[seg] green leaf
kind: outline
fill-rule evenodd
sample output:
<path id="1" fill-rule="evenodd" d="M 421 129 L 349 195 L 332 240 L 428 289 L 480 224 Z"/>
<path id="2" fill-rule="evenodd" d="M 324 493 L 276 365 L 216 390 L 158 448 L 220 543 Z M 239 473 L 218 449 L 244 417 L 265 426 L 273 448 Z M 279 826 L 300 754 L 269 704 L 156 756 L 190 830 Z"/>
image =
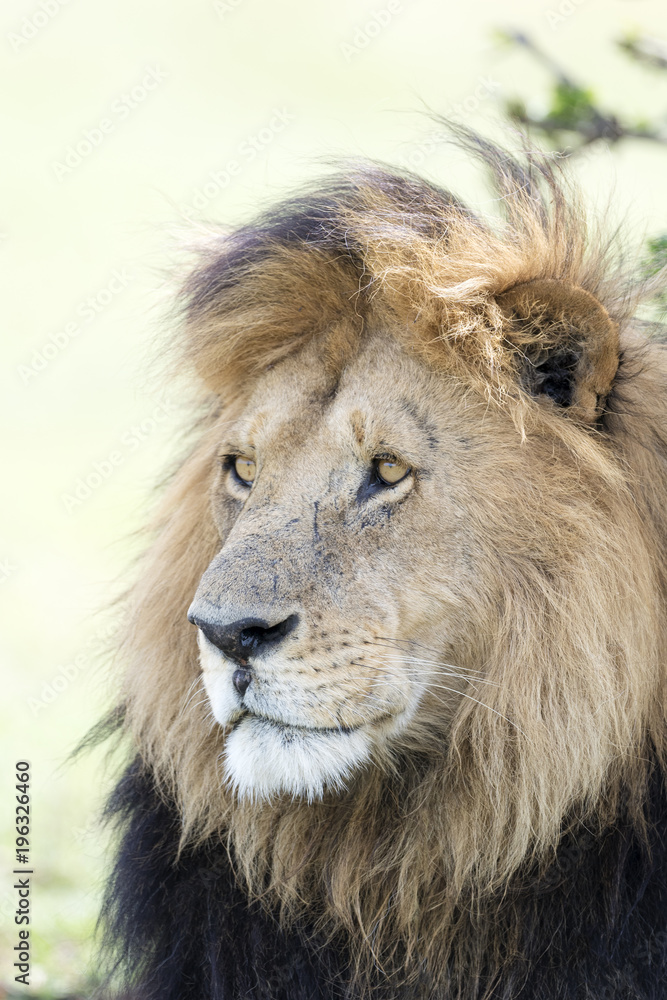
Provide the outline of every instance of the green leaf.
<path id="1" fill-rule="evenodd" d="M 520 122 L 525 121 L 527 114 L 527 109 L 525 103 L 519 98 L 507 100 L 505 103 L 505 113 L 511 118 Z"/>
<path id="2" fill-rule="evenodd" d="M 588 122 L 595 116 L 595 109 L 593 105 L 594 95 L 590 89 L 580 87 L 559 81 L 553 88 L 551 96 L 551 106 L 546 117 L 556 127 L 575 130 L 582 122 Z"/>
<path id="3" fill-rule="evenodd" d="M 667 264 L 667 233 L 650 239 L 647 242 L 648 254 L 645 263 L 646 274 L 650 276 L 657 273 L 663 267 Z"/>

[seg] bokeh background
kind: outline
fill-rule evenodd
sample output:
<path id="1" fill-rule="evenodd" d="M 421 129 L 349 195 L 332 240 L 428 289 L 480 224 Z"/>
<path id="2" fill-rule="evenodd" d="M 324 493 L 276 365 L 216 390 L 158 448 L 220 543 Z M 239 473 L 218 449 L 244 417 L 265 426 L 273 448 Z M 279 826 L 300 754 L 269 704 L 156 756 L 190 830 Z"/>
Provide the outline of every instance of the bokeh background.
<path id="1" fill-rule="evenodd" d="M 2 519 L 0 533 L 1 776 L 0 996 L 83 997 L 94 977 L 92 938 L 107 850 L 96 818 L 112 777 L 99 751 L 68 764 L 67 756 L 112 699 L 113 679 L 104 656 L 115 614 L 108 608 L 130 573 L 157 481 L 170 460 L 186 410 L 179 392 L 161 382 L 155 364 L 167 345 L 172 270 L 182 235 L 212 220 L 232 225 L 315 174 L 338 156 L 367 156 L 414 168 L 470 199 L 484 212 L 493 208 L 481 177 L 445 142 L 426 111 L 446 114 L 489 134 L 515 140 L 507 106 L 520 118 L 572 126 L 571 133 L 536 131 L 535 141 L 561 148 L 585 144 L 570 160 L 594 210 L 627 222 L 629 244 L 652 238 L 654 248 L 667 231 L 667 147 L 662 140 L 667 120 L 667 7 L 662 0 L 335 0 L 113 0 L 5 0 L 0 11 L 0 267 L 3 359 L 0 368 Z M 33 963 L 31 988 L 13 988 L 13 770 L 17 758 L 32 762 Z M 588 139 L 597 126 L 592 104 L 625 123 L 620 131 L 650 132 L 653 138 Z"/>

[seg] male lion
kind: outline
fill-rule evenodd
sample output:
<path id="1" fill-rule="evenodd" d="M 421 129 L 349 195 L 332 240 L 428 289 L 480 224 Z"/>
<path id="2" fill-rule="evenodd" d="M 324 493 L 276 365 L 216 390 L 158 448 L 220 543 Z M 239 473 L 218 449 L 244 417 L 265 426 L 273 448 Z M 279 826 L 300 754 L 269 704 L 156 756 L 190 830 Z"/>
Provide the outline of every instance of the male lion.
<path id="1" fill-rule="evenodd" d="M 103 913 L 122 995 L 149 1000 L 306 1000 L 342 997 L 535 1000 L 663 1000 L 667 994 L 667 859 L 666 730 L 667 360 L 665 349 L 633 315 L 646 287 L 623 276 L 610 244 L 590 229 L 566 180 L 545 158 L 513 157 L 469 135 L 466 145 L 491 169 L 506 217 L 498 222 L 475 215 L 451 195 L 413 176 L 363 164 L 232 234 L 211 237 L 184 285 L 185 360 L 204 390 L 194 443 L 166 494 L 154 542 L 130 602 L 122 717 L 137 754 L 110 801 L 123 834 Z"/>

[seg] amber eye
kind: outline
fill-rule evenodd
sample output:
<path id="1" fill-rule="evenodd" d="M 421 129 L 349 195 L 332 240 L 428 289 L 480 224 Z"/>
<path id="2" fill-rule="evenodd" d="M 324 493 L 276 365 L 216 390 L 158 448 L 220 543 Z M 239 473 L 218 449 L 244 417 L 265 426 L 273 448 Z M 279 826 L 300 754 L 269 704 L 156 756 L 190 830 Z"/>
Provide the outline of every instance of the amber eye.
<path id="1" fill-rule="evenodd" d="M 375 460 L 375 468 L 379 479 L 387 485 L 395 485 L 407 476 L 411 470 L 407 464 L 396 459 L 388 459 L 383 458 Z"/>
<path id="2" fill-rule="evenodd" d="M 234 459 L 234 469 L 239 479 L 244 483 L 250 485 L 254 482 L 256 471 L 256 462 L 248 456 L 240 455 Z"/>

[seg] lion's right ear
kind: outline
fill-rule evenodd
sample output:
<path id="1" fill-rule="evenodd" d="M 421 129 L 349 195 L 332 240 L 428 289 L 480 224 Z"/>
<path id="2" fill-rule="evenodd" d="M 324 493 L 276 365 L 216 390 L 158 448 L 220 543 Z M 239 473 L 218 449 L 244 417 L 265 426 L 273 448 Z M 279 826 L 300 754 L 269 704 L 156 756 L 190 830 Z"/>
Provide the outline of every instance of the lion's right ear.
<path id="1" fill-rule="evenodd" d="M 497 302 L 508 320 L 506 338 L 521 356 L 520 376 L 523 387 L 534 395 L 546 395 L 580 421 L 591 424 L 601 416 L 618 368 L 620 352 L 618 326 L 595 296 L 581 287 L 556 279 L 537 279 L 513 287 L 497 297 Z"/>

